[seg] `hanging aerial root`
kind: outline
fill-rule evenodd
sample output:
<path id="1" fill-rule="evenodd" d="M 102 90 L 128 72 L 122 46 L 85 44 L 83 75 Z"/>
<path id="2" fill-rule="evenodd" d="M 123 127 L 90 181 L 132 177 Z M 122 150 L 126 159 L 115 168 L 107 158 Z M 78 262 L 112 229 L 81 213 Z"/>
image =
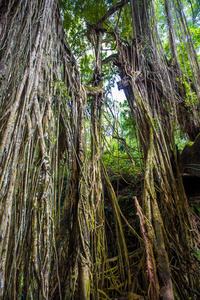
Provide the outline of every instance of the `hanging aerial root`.
<path id="1" fill-rule="evenodd" d="M 146 222 L 148 222 L 148 221 L 144 216 L 142 210 L 136 197 L 133 197 L 136 206 L 137 212 L 140 222 L 140 227 L 143 238 L 144 243 L 145 245 L 147 260 L 147 268 L 148 270 L 150 283 L 151 289 L 152 298 L 156 300 L 159 299 L 159 286 L 157 274 L 156 269 L 155 260 L 154 258 L 152 246 L 149 240 L 147 231 L 146 226 Z"/>

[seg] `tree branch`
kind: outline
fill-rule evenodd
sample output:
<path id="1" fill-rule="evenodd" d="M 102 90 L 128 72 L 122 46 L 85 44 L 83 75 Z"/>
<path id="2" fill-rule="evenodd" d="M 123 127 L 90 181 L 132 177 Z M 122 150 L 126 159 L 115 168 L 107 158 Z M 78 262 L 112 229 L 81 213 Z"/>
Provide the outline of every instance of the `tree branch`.
<path id="1" fill-rule="evenodd" d="M 114 54 L 113 54 L 109 56 L 102 60 L 102 64 L 105 64 L 111 62 L 109 61 L 113 61 L 118 58 L 118 54 L 116 53 Z"/>
<path id="2" fill-rule="evenodd" d="M 130 1 L 128 0 L 122 0 L 122 1 L 112 6 L 104 16 L 97 24 L 97 25 L 101 25 L 115 12 L 120 9 L 126 4 Z"/>

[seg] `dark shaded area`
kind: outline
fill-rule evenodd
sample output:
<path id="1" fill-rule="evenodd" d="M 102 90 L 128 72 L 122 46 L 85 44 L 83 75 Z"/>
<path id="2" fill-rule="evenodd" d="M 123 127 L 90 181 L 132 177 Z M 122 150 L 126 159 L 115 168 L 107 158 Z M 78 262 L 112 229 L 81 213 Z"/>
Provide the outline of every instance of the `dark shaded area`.
<path id="1" fill-rule="evenodd" d="M 183 173 L 191 174 L 191 175 L 200 177 L 200 133 L 196 138 L 194 142 L 190 145 L 186 145 L 182 152 L 180 156 L 180 163 L 181 169 Z"/>
<path id="2" fill-rule="evenodd" d="M 142 179 L 141 173 L 133 177 L 124 175 L 124 178 L 112 178 L 112 174 L 110 172 L 110 177 L 113 187 L 116 192 L 117 197 L 120 208 L 124 216 L 131 226 L 135 229 L 138 234 L 140 234 L 139 223 L 138 217 L 136 215 L 136 210 L 134 202 L 132 197 L 136 196 L 140 199 L 141 195 Z M 119 254 L 117 254 L 116 236 L 113 209 L 109 199 L 108 193 L 106 188 L 104 188 L 105 205 L 106 227 L 107 238 L 108 254 L 109 257 L 114 257 Z M 135 251 L 140 246 L 138 240 L 131 232 L 126 223 L 122 220 L 124 234 L 125 234 L 128 251 L 129 252 Z"/>
<path id="3" fill-rule="evenodd" d="M 200 199 L 200 177 L 199 177 L 184 173 L 183 176 L 183 182 L 187 196 L 190 198 L 194 196 L 198 196 Z"/>
<path id="4" fill-rule="evenodd" d="M 180 156 L 180 163 L 181 169 L 183 173 L 183 182 L 185 189 L 186 194 L 188 199 L 191 210 L 198 216 L 200 216 L 200 211 L 199 207 L 200 199 L 200 134 L 199 134 L 193 143 L 186 145 L 182 152 Z"/>
<path id="5" fill-rule="evenodd" d="M 200 177 L 199 177 L 184 173 L 183 176 L 183 182 L 185 189 L 186 194 L 190 205 L 193 209 L 195 213 L 199 216 L 200 216 L 200 213 L 198 207 L 200 203 Z"/>

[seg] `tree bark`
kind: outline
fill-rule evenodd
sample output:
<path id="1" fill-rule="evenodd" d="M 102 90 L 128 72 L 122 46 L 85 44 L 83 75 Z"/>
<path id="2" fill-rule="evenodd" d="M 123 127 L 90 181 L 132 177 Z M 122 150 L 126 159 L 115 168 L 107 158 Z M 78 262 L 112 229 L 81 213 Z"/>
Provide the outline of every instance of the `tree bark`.
<path id="1" fill-rule="evenodd" d="M 0 90 L 1 94 L 0 109 L 0 136 L 1 140 L 0 155 L 1 230 L 0 251 L 1 262 L 0 267 L 1 299 L 16 299 L 17 295 L 22 297 L 38 299 L 48 299 L 56 297 L 62 298 L 64 294 L 72 295 L 75 291 L 75 283 L 78 277 L 77 270 L 78 253 L 82 253 L 83 247 L 78 251 L 82 241 L 79 231 L 79 221 L 87 223 L 89 216 L 83 214 L 79 206 L 81 201 L 88 202 L 85 168 L 84 124 L 83 122 L 86 99 L 86 95 L 82 86 L 74 57 L 66 40 L 57 1 L 44 0 L 40 1 L 9 1 L 0 3 L 1 18 L 0 63 Z M 62 273 L 64 264 L 70 266 Z"/>

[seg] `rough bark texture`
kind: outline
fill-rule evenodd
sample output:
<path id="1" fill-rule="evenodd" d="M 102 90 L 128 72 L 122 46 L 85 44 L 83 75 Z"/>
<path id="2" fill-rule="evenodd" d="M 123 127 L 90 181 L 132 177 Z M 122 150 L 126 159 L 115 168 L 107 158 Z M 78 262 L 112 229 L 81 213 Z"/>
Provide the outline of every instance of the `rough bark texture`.
<path id="1" fill-rule="evenodd" d="M 184 270 L 186 278 L 190 278 L 194 285 L 198 286 L 198 280 L 195 274 L 191 275 L 190 264 L 185 265 L 185 256 L 190 261 L 194 263 L 194 256 L 191 250 L 194 246 L 195 242 L 195 237 L 191 233 L 192 226 L 188 210 L 188 204 L 181 178 L 173 132 L 173 123 L 176 117 L 176 113 L 178 104 L 178 100 L 172 90 L 176 88 L 174 79 L 164 64 L 158 65 L 156 46 L 153 42 L 152 47 L 145 47 L 146 39 L 150 37 L 144 31 L 144 36 L 137 40 L 136 38 L 132 45 L 126 45 L 125 47 L 119 39 L 118 44 L 118 58 L 115 62 L 119 69 L 121 80 L 118 84 L 119 89 L 124 89 L 131 111 L 137 125 L 138 132 L 144 156 L 144 183 L 142 201 L 144 215 L 146 218 L 146 232 L 144 226 L 144 220 L 140 214 L 140 224 L 146 250 L 147 265 L 150 266 L 154 260 L 157 268 L 149 267 L 149 278 L 151 286 L 152 299 L 174 299 L 174 295 L 171 276 L 176 281 L 173 277 L 174 267 L 170 262 L 175 255 L 175 261 L 181 262 L 179 267 Z M 187 298 L 190 293 L 190 288 L 187 289 L 185 280 L 181 277 L 177 284 L 184 289 L 181 296 Z M 180 290 L 176 290 L 175 284 L 175 293 L 180 294 Z M 172 161 L 171 157 L 173 157 L 174 164 L 172 167 Z M 151 44 L 152 38 L 147 41 Z M 159 286 L 156 290 L 155 286 Z"/>
<path id="2" fill-rule="evenodd" d="M 44 0 L 0 1 L 0 95 L 0 206 L 0 299 L 110 299 L 108 295 L 114 296 L 119 293 L 122 299 L 139 299 L 143 297 L 133 292 L 141 293 L 148 299 L 198 299 L 199 275 L 198 261 L 193 251 L 194 247 L 199 245 L 199 237 L 195 234 L 180 173 L 194 160 L 192 155 L 185 160 L 184 153 L 198 155 L 199 136 L 193 145 L 184 150 L 181 158 L 182 166 L 181 170 L 174 138 L 174 125 L 177 120 L 185 127 L 185 131 L 194 139 L 199 131 L 199 120 L 191 116 L 184 106 L 184 93 L 181 89 L 180 82 L 181 71 L 174 66 L 166 63 L 166 59 L 163 55 L 158 40 L 154 40 L 156 29 L 155 21 L 151 27 L 149 16 L 153 16 L 153 2 L 149 10 L 149 1 L 130 1 L 134 38 L 131 45 L 123 43 L 116 33 L 112 35 L 116 38 L 117 55 L 111 55 L 122 79 L 118 84 L 119 89 L 124 89 L 138 132 L 139 140 L 144 158 L 144 181 L 141 205 L 135 197 L 135 204 L 139 218 L 142 238 L 131 226 L 121 212 L 115 193 L 102 160 L 101 123 L 104 92 L 102 86 L 101 45 L 106 29 L 101 26 L 109 16 L 129 2 L 125 0 L 115 4 L 96 25 L 87 25 L 95 52 L 95 64 L 93 80 L 93 87 L 84 88 L 81 83 L 75 59 L 66 40 L 58 6 L 56 0 Z M 106 249 L 102 173 L 111 203 L 116 237 L 116 257 L 107 258 Z M 86 99 L 88 94 L 91 105 L 91 161 L 86 154 L 85 127 Z M 128 227 L 137 240 L 134 253 L 128 253 L 126 238 L 123 231 L 123 224 Z M 191 60 L 196 92 L 198 97 L 199 65 L 195 55 Z M 189 37 L 187 26 L 178 0 L 180 20 L 184 32 Z M 171 37 L 172 58 L 177 59 L 177 52 L 175 48 L 175 30 Z M 165 0 L 169 27 L 173 25 L 169 2 Z M 177 118 L 177 111 L 182 111 L 190 116 L 189 126 L 184 117 Z"/>
<path id="3" fill-rule="evenodd" d="M 45 299 L 60 297 L 70 299 L 75 291 L 75 286 L 78 276 L 79 261 L 82 254 L 86 260 L 85 247 L 85 238 L 79 226 L 88 223 L 88 209 L 83 213 L 83 206 L 87 200 L 86 181 L 85 174 L 84 115 L 86 95 L 81 84 L 75 61 L 65 37 L 57 1 L 44 0 L 42 1 L 5 1 L 0 3 L 1 20 L 0 85 L 1 96 L 0 109 L 0 157 L 1 237 L 0 244 L 0 276 L 1 298 L 6 299 L 26 298 Z"/>

